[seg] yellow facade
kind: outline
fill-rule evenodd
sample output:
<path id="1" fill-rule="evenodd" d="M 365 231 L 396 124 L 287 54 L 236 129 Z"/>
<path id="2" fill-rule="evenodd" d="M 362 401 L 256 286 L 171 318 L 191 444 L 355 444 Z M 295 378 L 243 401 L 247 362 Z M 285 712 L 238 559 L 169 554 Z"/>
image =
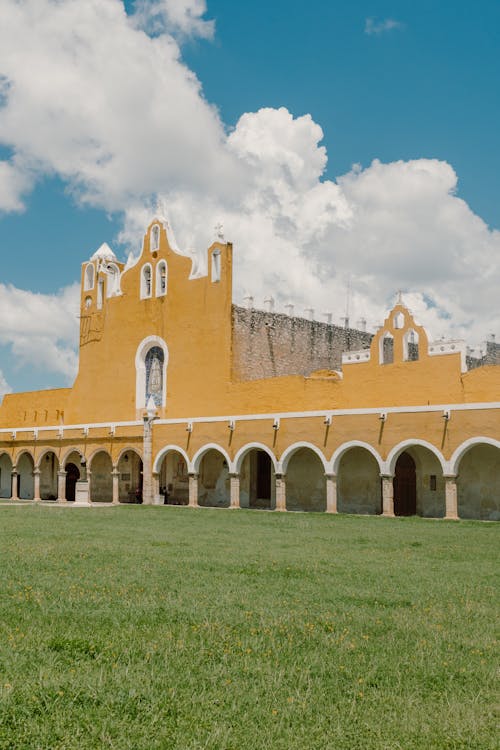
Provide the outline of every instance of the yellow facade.
<path id="1" fill-rule="evenodd" d="M 141 257 L 130 268 L 118 262 L 106 245 L 82 266 L 79 371 L 72 388 L 6 395 L 0 408 L 0 496 L 31 499 L 76 499 L 80 503 L 133 501 L 142 495 L 144 502 L 169 502 L 244 507 L 408 514 L 448 517 L 500 518 L 500 366 L 492 365 L 466 371 L 464 346 L 459 342 L 429 342 L 425 330 L 416 324 L 407 308 L 399 301 L 367 349 L 343 354 L 342 373 L 327 370 L 262 379 L 245 379 L 234 367 L 235 336 L 232 312 L 232 245 L 216 242 L 208 250 L 206 275 L 193 275 L 191 259 L 179 253 L 170 239 L 167 222 L 154 220 L 145 234 Z"/>

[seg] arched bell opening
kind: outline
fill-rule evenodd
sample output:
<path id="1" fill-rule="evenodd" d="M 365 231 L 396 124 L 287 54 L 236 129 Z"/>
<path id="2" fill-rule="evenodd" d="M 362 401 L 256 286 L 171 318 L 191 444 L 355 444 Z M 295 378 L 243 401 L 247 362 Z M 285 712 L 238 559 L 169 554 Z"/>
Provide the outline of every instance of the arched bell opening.
<path id="1" fill-rule="evenodd" d="M 113 468 L 111 458 L 106 451 L 99 451 L 92 457 L 90 465 L 90 473 L 91 477 L 90 484 L 90 498 L 92 502 L 107 502 L 111 503 L 113 498 L 112 473 Z"/>
<path id="2" fill-rule="evenodd" d="M 317 453 L 307 447 L 300 447 L 288 458 L 286 473 L 286 509 L 292 511 L 305 511 L 326 512 L 326 489 L 325 468 Z"/>
<path id="3" fill-rule="evenodd" d="M 188 505 L 189 499 L 189 477 L 187 464 L 183 455 L 179 451 L 171 450 L 166 453 L 162 460 L 159 472 L 159 490 L 160 494 L 163 498 L 164 504 L 173 505 Z"/>
<path id="4" fill-rule="evenodd" d="M 382 513 L 382 502 L 381 491 L 380 468 L 376 459 L 367 449 L 357 446 L 347 450 L 340 459 L 337 478 L 337 493 L 338 511 L 344 513 L 365 514 L 376 515 Z"/>
<path id="5" fill-rule="evenodd" d="M 500 449 L 492 445 L 484 444 L 476 444 L 469 448 L 462 457 L 458 466 L 457 492 L 458 496 L 458 516 L 463 519 L 500 520 Z"/>
<path id="6" fill-rule="evenodd" d="M 275 473 L 272 459 L 268 453 L 261 449 L 252 449 L 245 454 L 241 463 L 240 478 L 240 507 L 260 509 L 275 509 Z"/>
<path id="7" fill-rule="evenodd" d="M 119 476 L 118 481 L 118 485 L 119 499 L 120 503 L 138 504 L 142 503 L 143 475 L 143 464 L 142 459 L 138 453 L 132 449 L 128 449 L 122 453 L 119 459 L 117 467 Z"/>
<path id="8" fill-rule="evenodd" d="M 224 455 L 215 449 L 209 449 L 202 457 L 200 463 L 198 486 L 198 505 L 205 507 L 229 507 L 230 503 L 230 484 L 229 469 L 227 461 Z"/>

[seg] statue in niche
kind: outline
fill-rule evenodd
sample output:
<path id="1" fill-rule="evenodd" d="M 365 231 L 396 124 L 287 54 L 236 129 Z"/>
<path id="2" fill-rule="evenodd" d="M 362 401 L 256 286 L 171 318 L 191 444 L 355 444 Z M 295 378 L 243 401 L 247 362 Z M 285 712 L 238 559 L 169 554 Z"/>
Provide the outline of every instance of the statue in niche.
<path id="1" fill-rule="evenodd" d="M 152 360 L 148 384 L 148 391 L 149 395 L 152 395 L 156 403 L 161 402 L 162 392 L 162 377 L 161 364 L 157 356 L 155 355 Z"/>

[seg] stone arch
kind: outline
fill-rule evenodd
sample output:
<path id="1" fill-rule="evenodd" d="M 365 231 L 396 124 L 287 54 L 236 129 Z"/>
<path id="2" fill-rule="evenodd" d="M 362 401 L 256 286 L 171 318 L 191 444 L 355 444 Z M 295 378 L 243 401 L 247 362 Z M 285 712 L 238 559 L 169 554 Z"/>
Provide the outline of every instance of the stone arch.
<path id="1" fill-rule="evenodd" d="M 445 517 L 445 482 L 444 477 L 447 465 L 441 452 L 432 444 L 426 441 L 418 439 L 402 441 L 390 451 L 386 463 L 386 473 L 393 476 L 394 494 L 394 511 L 396 515 L 406 515 L 410 513 L 426 517 Z M 411 501 L 415 510 L 408 510 L 407 503 Z"/>
<path id="2" fill-rule="evenodd" d="M 215 443 L 208 443 L 201 447 L 195 454 L 191 462 L 191 468 L 194 473 L 198 473 L 200 468 L 200 464 L 203 457 L 209 450 L 213 450 L 217 451 L 222 454 L 227 463 L 229 469 L 232 473 L 234 467 L 229 455 L 225 449 L 219 445 Z"/>
<path id="3" fill-rule="evenodd" d="M 86 478 L 86 469 L 85 460 L 81 452 L 78 449 L 74 448 L 66 453 L 61 462 L 61 466 L 66 473 L 65 482 L 65 499 L 71 502 L 75 500 L 76 496 L 76 483 Z"/>
<path id="4" fill-rule="evenodd" d="M 118 474 L 118 498 L 120 503 L 138 503 L 142 502 L 143 475 L 143 459 L 140 451 L 135 448 L 129 447 L 121 450 L 118 456 L 114 469 Z"/>
<path id="5" fill-rule="evenodd" d="M 155 461 L 153 470 L 158 476 L 158 485 L 159 502 L 163 498 L 164 504 L 175 505 L 187 505 L 189 502 L 189 478 L 190 462 L 186 452 L 177 446 L 167 446 L 159 452 Z"/>
<path id="6" fill-rule="evenodd" d="M 12 475 L 13 463 L 10 454 L 6 452 L 0 452 L 0 498 L 11 498 L 12 494 Z"/>
<path id="7" fill-rule="evenodd" d="M 286 509 L 293 511 L 317 511 L 322 512 L 326 511 L 326 464 L 324 456 L 316 447 L 309 444 L 302 445 L 296 444 L 283 454 L 282 463 L 283 469 L 286 474 Z"/>
<path id="8" fill-rule="evenodd" d="M 98 448 L 91 456 L 89 460 L 90 482 L 90 498 L 92 502 L 112 502 L 113 496 L 113 481 L 112 476 L 113 466 L 110 454 L 104 448 Z"/>
<path id="9" fill-rule="evenodd" d="M 155 273 L 155 291 L 156 297 L 164 296 L 167 294 L 168 274 L 167 264 L 165 260 L 162 260 L 157 263 Z"/>
<path id="10" fill-rule="evenodd" d="M 332 459 L 334 471 L 337 476 L 337 507 L 339 512 L 373 515 L 381 514 L 382 510 L 381 481 L 380 475 L 382 461 L 377 451 L 368 444 L 361 441 L 352 441 L 338 448 Z"/>
<path id="11" fill-rule="evenodd" d="M 278 462 L 272 450 L 264 444 L 257 442 L 252 442 L 239 449 L 234 459 L 233 466 L 240 479 L 240 507 L 244 507 L 264 509 L 270 509 L 275 507 L 276 499 L 276 482 L 275 478 Z"/>
<path id="12" fill-rule="evenodd" d="M 297 442 L 288 447 L 282 454 L 278 464 L 278 473 L 280 472 L 286 474 L 287 472 L 289 462 L 294 453 L 303 448 L 309 449 L 316 453 L 322 464 L 325 472 L 328 472 L 328 464 L 326 458 L 323 453 L 318 447 L 311 443 L 300 441 L 302 442 Z"/>
<path id="13" fill-rule="evenodd" d="M 166 392 L 168 357 L 168 348 L 164 340 L 158 336 L 149 336 L 142 340 L 137 349 L 135 358 L 136 378 L 136 409 L 142 409 L 146 407 L 146 357 L 149 351 L 154 347 L 158 347 L 163 351 L 162 393 L 161 406 L 165 406 L 166 402 Z"/>
<path id="14" fill-rule="evenodd" d="M 32 500 L 34 497 L 34 475 L 35 463 L 32 454 L 27 450 L 22 450 L 16 455 L 15 464 L 17 476 L 17 496 L 21 499 L 27 499 Z"/>
<path id="15" fill-rule="evenodd" d="M 458 516 L 461 518 L 500 521 L 500 444 L 498 440 L 475 438 L 465 442 L 456 452 L 456 457 L 452 461 L 457 474 L 457 496 Z"/>
<path id="16" fill-rule="evenodd" d="M 58 496 L 58 472 L 60 468 L 60 464 L 58 456 L 53 448 L 47 448 L 40 455 L 37 462 L 37 467 L 40 471 L 40 498 L 43 500 L 57 500 Z"/>
<path id="17" fill-rule="evenodd" d="M 226 451 L 216 444 L 209 444 L 200 449 L 195 456 L 192 463 L 198 476 L 198 505 L 208 507 L 230 507 L 230 475 L 232 468 L 231 461 Z"/>
<path id="18" fill-rule="evenodd" d="M 83 452 L 79 448 L 75 447 L 70 447 L 65 453 L 63 457 L 60 462 L 60 466 L 64 468 L 67 462 L 72 454 L 77 454 L 80 456 L 80 460 L 86 461 L 85 456 Z"/>
<path id="19" fill-rule="evenodd" d="M 344 454 L 349 450 L 353 448 L 361 448 L 367 450 L 375 458 L 381 474 L 383 471 L 384 463 L 378 451 L 369 444 L 363 441 L 353 440 L 355 441 L 349 441 L 341 445 L 335 450 L 329 463 L 331 465 L 333 474 L 338 474 L 339 464 Z"/>

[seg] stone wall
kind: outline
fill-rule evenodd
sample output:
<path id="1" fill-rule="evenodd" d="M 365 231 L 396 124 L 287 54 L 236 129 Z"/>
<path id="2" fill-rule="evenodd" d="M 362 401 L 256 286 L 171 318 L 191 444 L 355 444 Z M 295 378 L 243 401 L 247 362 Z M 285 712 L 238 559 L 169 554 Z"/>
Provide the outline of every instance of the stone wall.
<path id="1" fill-rule="evenodd" d="M 279 313 L 272 313 L 254 309 L 247 309 L 233 305 L 233 375 L 235 379 L 248 380 L 288 375 L 307 375 L 317 370 L 341 370 L 342 352 L 369 348 L 373 335 L 366 332 Z"/>
<path id="2" fill-rule="evenodd" d="M 476 357 L 468 354 L 466 358 L 467 368 L 468 370 L 487 365 L 500 365 L 500 344 L 494 341 L 487 341 L 484 354 L 482 357 Z"/>

